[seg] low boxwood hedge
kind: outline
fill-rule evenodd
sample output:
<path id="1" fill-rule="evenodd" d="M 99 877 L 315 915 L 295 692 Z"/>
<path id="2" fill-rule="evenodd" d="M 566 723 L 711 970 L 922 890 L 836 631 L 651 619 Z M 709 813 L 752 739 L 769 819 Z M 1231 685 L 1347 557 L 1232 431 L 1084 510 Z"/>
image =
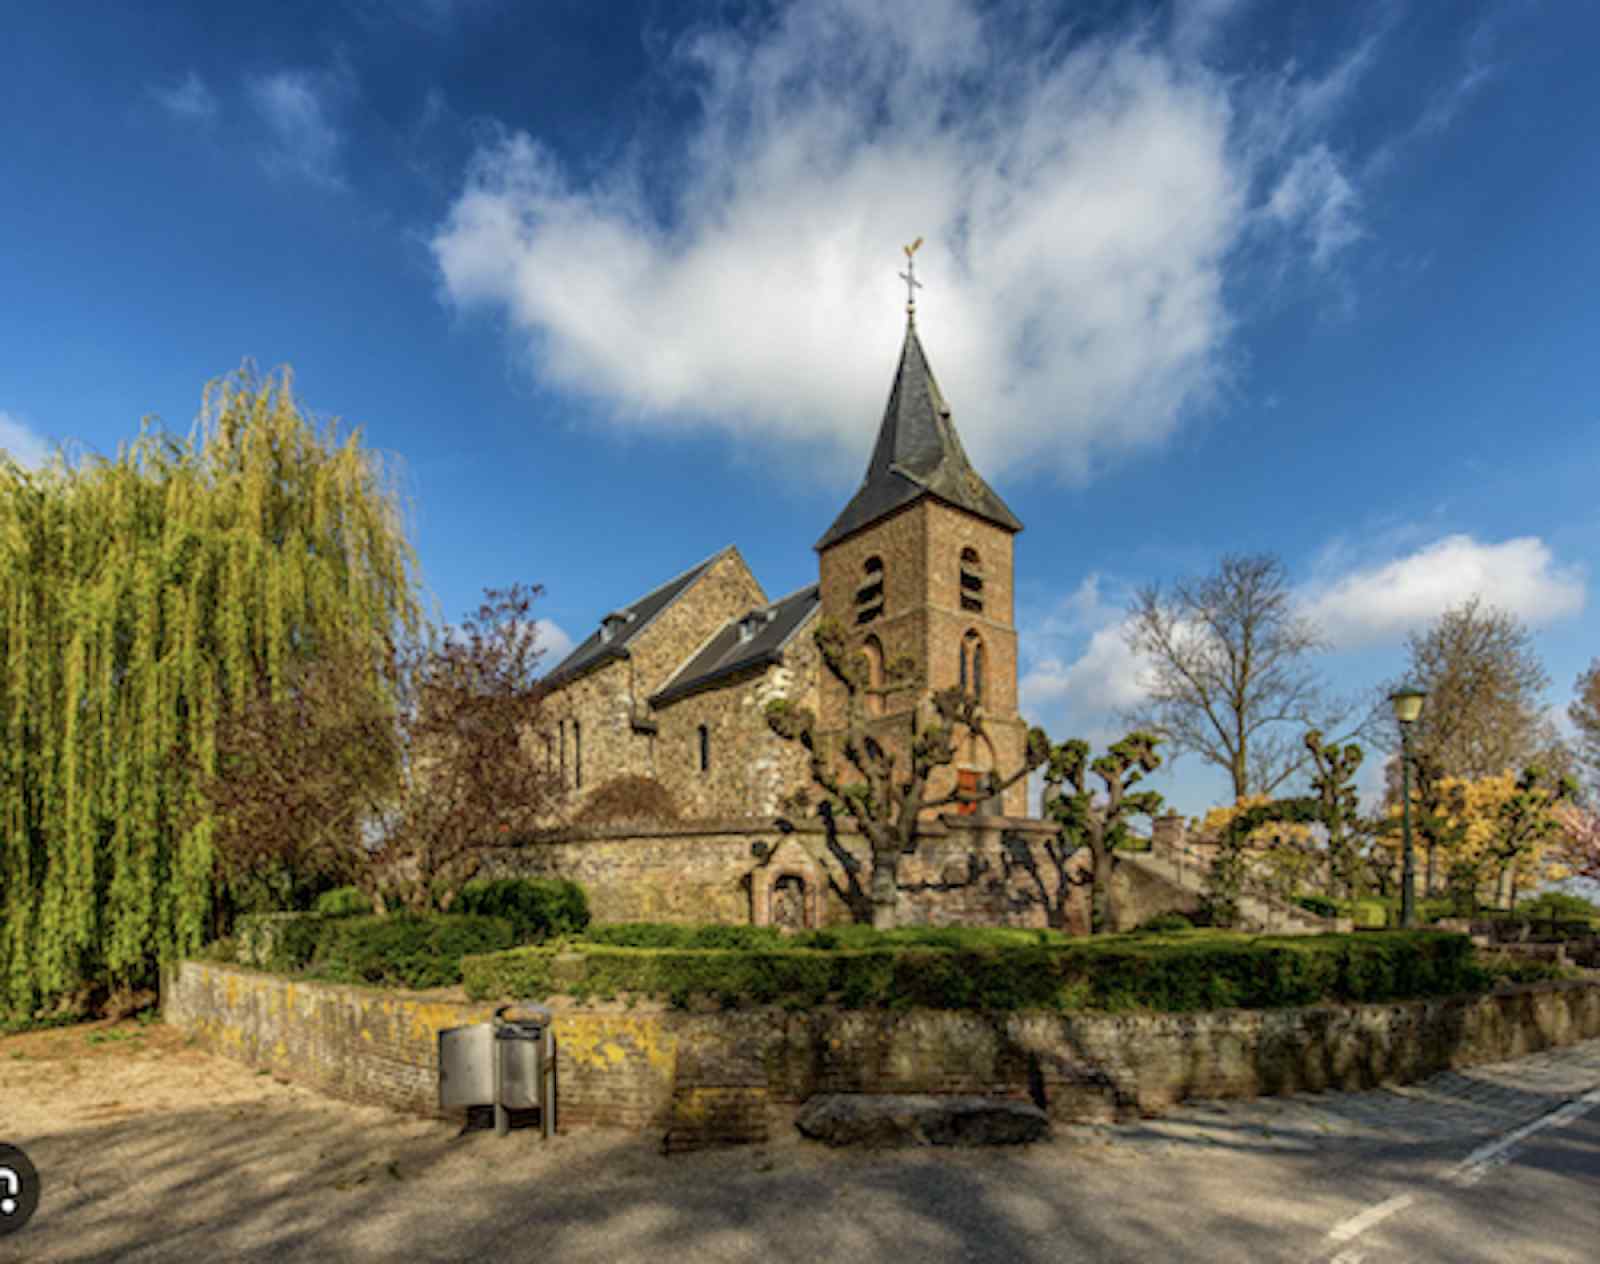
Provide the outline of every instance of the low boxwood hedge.
<path id="1" fill-rule="evenodd" d="M 461 981 L 460 963 L 463 955 L 508 949 L 519 942 L 511 922 L 503 918 L 469 915 L 433 915 L 418 917 L 405 914 L 346 916 L 303 913 L 250 915 L 239 919 L 238 938 L 231 957 L 239 963 L 283 974 L 302 972 L 332 981 L 419 988 L 449 986 Z"/>
<path id="2" fill-rule="evenodd" d="M 537 943 L 553 937 L 580 933 L 588 926 L 590 915 L 584 890 L 574 882 L 560 879 L 477 879 L 463 885 L 456 903 L 456 911 L 465 914 L 503 917 L 513 925 L 517 943 Z"/>
<path id="3" fill-rule="evenodd" d="M 1481 990 L 1490 980 L 1474 962 L 1468 937 L 1431 931 L 1391 932 L 1358 936 L 1258 937 L 1195 932 L 1101 940 L 1050 939 L 1023 930 L 1007 941 L 951 946 L 894 942 L 884 934 L 871 946 L 855 946 L 867 936 L 842 935 L 837 946 L 825 947 L 798 935 L 780 947 L 762 942 L 727 948 L 569 942 L 465 958 L 461 978 L 472 999 L 644 994 L 683 1005 L 700 996 L 726 1005 L 779 1003 L 798 1007 L 828 1002 L 851 1008 L 1021 1009 L 1028 1008 L 1182 1011 L 1227 1007 L 1264 1008 L 1332 1001 L 1381 1001 Z M 622 928 L 606 928 L 614 938 L 630 937 Z"/>

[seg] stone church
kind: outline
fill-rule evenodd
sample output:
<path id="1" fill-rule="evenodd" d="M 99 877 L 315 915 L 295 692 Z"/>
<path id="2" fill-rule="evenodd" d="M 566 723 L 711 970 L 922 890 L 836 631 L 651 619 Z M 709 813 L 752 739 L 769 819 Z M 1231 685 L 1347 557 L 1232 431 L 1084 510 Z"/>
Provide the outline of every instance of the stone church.
<path id="1" fill-rule="evenodd" d="M 1017 711 L 1017 644 L 1013 608 L 1013 540 L 1022 524 L 970 464 L 918 336 L 912 314 L 865 479 L 817 544 L 819 582 L 774 600 L 770 598 L 732 545 L 604 616 L 597 628 L 548 674 L 547 714 L 560 718 L 545 739 L 549 761 L 578 798 L 616 776 L 643 775 L 662 783 L 686 818 L 772 817 L 786 796 L 808 782 L 804 750 L 773 735 L 763 718 L 766 701 L 779 696 L 814 710 L 822 740 L 843 732 L 846 691 L 823 665 L 811 635 L 821 618 L 843 625 L 873 684 L 881 685 L 886 664 L 908 655 L 924 687 L 868 699 L 869 727 L 878 739 L 903 751 L 914 709 L 935 690 L 956 686 L 974 695 L 984 708 L 985 737 L 966 741 L 952 768 L 938 770 L 928 797 L 981 792 L 989 775 L 1021 767 L 1027 730 Z M 1020 781 L 988 801 L 953 805 L 955 812 L 1024 817 L 1026 786 Z"/>
<path id="2" fill-rule="evenodd" d="M 824 618 L 837 622 L 871 683 L 882 684 L 888 665 L 909 656 L 919 683 L 912 689 L 869 697 L 865 722 L 884 747 L 904 752 L 917 710 L 937 690 L 956 687 L 982 703 L 985 734 L 965 739 L 952 766 L 935 771 L 929 800 L 960 792 L 959 801 L 923 811 L 915 848 L 901 863 L 899 920 L 906 924 L 1002 924 L 1088 928 L 1087 888 L 1056 882 L 1041 858 L 1056 825 L 1026 816 L 1026 781 L 985 794 L 1023 763 L 1027 729 L 1018 712 L 1012 545 L 1023 524 L 970 463 L 909 309 L 904 341 L 865 478 L 817 543 L 818 583 L 772 599 L 731 545 L 614 610 L 546 676 L 544 757 L 573 797 L 569 821 L 522 842 L 490 863 L 490 872 L 567 877 L 584 884 L 596 920 L 716 921 L 799 927 L 845 922 L 866 875 L 864 842 L 847 821 L 836 834 L 785 804 L 795 791 L 810 788 L 805 749 L 770 732 L 764 715 L 769 699 L 784 698 L 815 713 L 820 749 L 837 751 L 849 695 L 820 660 L 812 634 Z M 619 777 L 646 777 L 666 790 L 676 812 L 658 819 L 581 823 L 592 792 Z"/>

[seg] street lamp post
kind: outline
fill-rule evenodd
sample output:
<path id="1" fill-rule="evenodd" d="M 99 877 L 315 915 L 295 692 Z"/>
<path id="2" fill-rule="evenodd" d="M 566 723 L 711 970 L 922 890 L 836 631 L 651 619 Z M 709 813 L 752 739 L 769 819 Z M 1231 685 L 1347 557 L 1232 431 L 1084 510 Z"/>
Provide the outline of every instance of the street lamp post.
<path id="1" fill-rule="evenodd" d="M 1413 928 L 1415 915 L 1415 862 L 1411 829 L 1410 798 L 1410 730 L 1420 713 L 1426 691 L 1414 685 L 1403 685 L 1388 697 L 1401 732 L 1402 742 L 1402 823 L 1403 845 L 1401 923 L 1403 929 Z"/>

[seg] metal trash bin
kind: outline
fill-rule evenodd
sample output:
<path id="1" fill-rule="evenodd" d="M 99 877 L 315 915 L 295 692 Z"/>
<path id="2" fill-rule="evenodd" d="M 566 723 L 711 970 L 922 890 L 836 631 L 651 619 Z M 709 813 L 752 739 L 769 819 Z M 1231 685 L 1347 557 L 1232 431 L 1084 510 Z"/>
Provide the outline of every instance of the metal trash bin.
<path id="1" fill-rule="evenodd" d="M 494 1106 L 497 1136 L 509 1133 L 508 1109 L 539 1109 L 543 1136 L 551 1137 L 555 1129 L 555 1053 L 551 1014 L 545 1007 L 524 1003 L 513 1003 L 498 1007 L 491 1022 L 441 1030 L 438 1035 L 439 1101 L 441 1110 L 487 1104 Z M 522 1017 L 506 1018 L 507 1010 L 522 1010 Z"/>

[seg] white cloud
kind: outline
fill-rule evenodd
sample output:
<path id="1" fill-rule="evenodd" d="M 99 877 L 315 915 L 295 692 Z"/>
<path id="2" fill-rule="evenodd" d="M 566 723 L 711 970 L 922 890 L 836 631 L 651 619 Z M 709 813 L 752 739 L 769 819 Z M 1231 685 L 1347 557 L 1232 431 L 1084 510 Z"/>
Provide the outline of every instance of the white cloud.
<path id="1" fill-rule="evenodd" d="M 1355 238 L 1358 200 L 1336 161 L 1311 138 L 1371 57 L 1370 43 L 1318 81 L 1281 69 L 1270 92 L 1247 90 L 1152 37 L 1146 24 L 1064 47 L 1009 11 L 981 17 L 969 0 L 928 0 L 914 20 L 870 0 L 832 0 L 784 9 L 770 26 L 684 40 L 674 71 L 700 89 L 701 117 L 669 158 L 641 142 L 628 159 L 586 180 L 525 132 L 483 147 L 432 245 L 448 301 L 504 313 L 549 382 L 601 401 L 617 423 L 654 429 L 714 426 L 740 439 L 820 441 L 852 473 L 872 438 L 901 330 L 898 244 L 924 235 L 918 324 L 971 456 L 988 473 L 1044 468 L 1079 479 L 1109 458 L 1160 443 L 1221 384 L 1231 321 L 1222 296 L 1229 257 L 1262 216 L 1249 191 L 1276 189 L 1278 217 L 1297 226 L 1276 248 L 1308 249 L 1320 264 Z M 1221 18 L 1202 11 L 1181 37 L 1188 47 Z M 1294 102 L 1294 128 L 1281 127 L 1286 98 Z"/>
<path id="2" fill-rule="evenodd" d="M 13 414 L 0 409 L 0 449 L 25 469 L 35 469 L 44 465 L 48 460 L 53 449 L 50 440 L 32 430 Z"/>
<path id="3" fill-rule="evenodd" d="M 561 662 L 571 650 L 574 644 L 573 640 L 568 633 L 552 620 L 542 618 L 535 621 L 536 633 L 536 645 L 545 652 L 540 661 L 542 670 L 547 671 Z"/>
<path id="4" fill-rule="evenodd" d="M 1041 659 L 1026 672 L 1018 686 L 1024 708 L 1062 705 L 1072 713 L 1111 713 L 1134 705 L 1144 694 L 1139 682 L 1143 667 L 1126 643 L 1122 624 L 1103 628 L 1093 634 L 1081 655 L 1068 664 L 1055 656 Z"/>
<path id="5" fill-rule="evenodd" d="M 217 99 L 197 72 L 190 70 L 181 80 L 151 90 L 153 97 L 169 114 L 183 122 L 206 124 L 215 120 L 220 109 Z"/>
<path id="6" fill-rule="evenodd" d="M 332 188 L 344 184 L 339 162 L 344 138 L 333 118 L 337 108 L 353 87 L 348 70 L 322 71 L 287 69 L 251 80 L 248 89 L 250 99 L 271 134 L 271 144 L 263 158 L 269 170 L 276 174 L 296 176 Z"/>
<path id="7" fill-rule="evenodd" d="M 1308 615 L 1337 648 L 1343 649 L 1401 636 L 1436 619 L 1444 611 L 1477 595 L 1487 604 L 1504 609 L 1533 627 L 1581 612 L 1587 585 L 1581 568 L 1557 564 L 1546 544 L 1536 537 L 1519 537 L 1499 543 L 1483 543 L 1466 534 L 1455 534 L 1439 540 L 1398 559 L 1352 571 L 1340 577 L 1311 585 L 1302 595 Z"/>

